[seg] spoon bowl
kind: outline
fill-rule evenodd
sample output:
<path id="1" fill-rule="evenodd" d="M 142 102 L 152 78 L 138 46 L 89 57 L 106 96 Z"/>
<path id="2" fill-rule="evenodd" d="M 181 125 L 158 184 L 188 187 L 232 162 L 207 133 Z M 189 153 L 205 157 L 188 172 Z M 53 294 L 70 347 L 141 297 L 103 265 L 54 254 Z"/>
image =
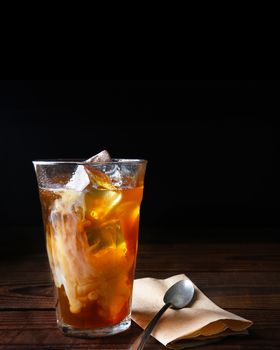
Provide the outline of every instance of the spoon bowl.
<path id="1" fill-rule="evenodd" d="M 191 281 L 189 280 L 182 280 L 176 283 L 168 289 L 164 296 L 164 303 L 166 304 L 170 303 L 172 308 L 176 309 L 180 309 L 186 306 L 190 303 L 193 298 L 194 292 L 194 287 Z"/>

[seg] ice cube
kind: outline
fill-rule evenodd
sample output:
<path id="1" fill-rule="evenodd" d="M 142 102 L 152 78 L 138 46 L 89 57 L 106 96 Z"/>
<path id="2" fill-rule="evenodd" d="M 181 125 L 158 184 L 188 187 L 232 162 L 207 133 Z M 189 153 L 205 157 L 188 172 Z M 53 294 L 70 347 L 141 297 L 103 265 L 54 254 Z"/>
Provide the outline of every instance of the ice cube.
<path id="1" fill-rule="evenodd" d="M 116 187 L 120 187 L 122 184 L 123 179 L 122 178 L 121 170 L 118 164 L 114 164 L 111 168 L 106 171 L 106 175 L 109 176 L 110 179 L 112 184 Z"/>
<path id="2" fill-rule="evenodd" d="M 86 171 L 85 171 L 83 166 L 81 165 L 79 165 L 75 171 L 69 182 L 66 184 L 66 188 L 71 189 L 77 191 L 83 191 L 83 189 L 87 187 L 90 182 Z"/>
<path id="3" fill-rule="evenodd" d="M 82 191 L 90 184 L 90 181 L 89 176 L 85 169 L 83 165 L 79 165 L 75 171 L 69 182 L 66 184 L 66 188 L 81 192 Z M 85 161 L 89 163 L 100 162 L 104 162 L 112 160 L 109 154 L 106 150 L 104 150 L 92 157 Z"/>
<path id="4" fill-rule="evenodd" d="M 135 187 L 137 183 L 137 176 L 135 176 L 135 167 L 128 162 L 120 160 L 118 163 L 113 164 L 108 167 L 107 168 L 105 172 L 107 176 L 109 176 L 112 185 L 116 188 L 121 188 L 119 187 L 128 188 Z"/>
<path id="5" fill-rule="evenodd" d="M 125 254 L 126 249 L 126 245 L 124 239 L 124 237 L 119 220 L 110 220 L 97 227 L 87 229 L 87 233 L 88 243 L 90 247 L 90 251 L 95 254 L 109 248 L 118 249 L 123 249 Z"/>
<path id="6" fill-rule="evenodd" d="M 87 173 L 91 184 L 93 188 L 98 189 L 104 189 L 111 190 L 115 190 L 116 188 L 112 183 L 112 182 L 109 176 L 104 172 L 100 170 L 90 166 L 85 166 L 85 169 Z"/>
<path id="7" fill-rule="evenodd" d="M 111 160 L 111 158 L 108 152 L 109 151 L 104 150 L 102 151 L 96 155 L 92 157 L 85 161 L 88 162 L 107 162 Z"/>
<path id="8" fill-rule="evenodd" d="M 112 210 L 120 201 L 123 195 L 118 191 L 93 190 L 85 193 L 85 202 L 87 210 L 86 214 L 91 216 L 94 220 L 102 220 L 107 219 L 109 215 Z"/>

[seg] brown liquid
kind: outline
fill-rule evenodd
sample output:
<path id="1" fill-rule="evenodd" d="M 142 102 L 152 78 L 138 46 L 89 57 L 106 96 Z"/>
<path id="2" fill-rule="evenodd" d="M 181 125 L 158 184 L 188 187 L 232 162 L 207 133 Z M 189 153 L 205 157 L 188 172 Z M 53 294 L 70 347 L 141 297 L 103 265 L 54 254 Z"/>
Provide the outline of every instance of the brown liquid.
<path id="1" fill-rule="evenodd" d="M 58 313 L 62 319 L 63 323 L 82 329 L 91 329 L 111 326 L 119 323 L 129 314 L 130 310 L 130 301 L 128 298 L 127 302 L 124 302 L 120 311 L 114 315 L 114 317 L 110 318 L 100 315 L 99 310 L 99 306 L 97 302 L 90 302 L 80 313 L 74 314 L 70 312 L 68 299 L 65 293 L 64 287 L 58 288 L 59 308 Z M 129 291 L 130 296 L 131 291 Z"/>
<path id="2" fill-rule="evenodd" d="M 137 249 L 140 205 L 142 199 L 143 187 L 129 189 L 115 190 L 94 189 L 87 191 L 83 194 L 70 190 L 52 190 L 40 189 L 40 196 L 42 204 L 46 235 L 48 255 L 58 293 L 58 311 L 60 322 L 82 329 L 90 329 L 111 326 L 120 322 L 128 316 L 130 312 L 131 297 Z"/>

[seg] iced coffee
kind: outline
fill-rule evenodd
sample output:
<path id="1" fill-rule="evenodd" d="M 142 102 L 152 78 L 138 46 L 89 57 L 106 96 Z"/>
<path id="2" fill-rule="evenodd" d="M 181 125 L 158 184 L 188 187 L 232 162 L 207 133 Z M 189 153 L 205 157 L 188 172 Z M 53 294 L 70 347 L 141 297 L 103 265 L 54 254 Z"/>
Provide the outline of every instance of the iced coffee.
<path id="1" fill-rule="evenodd" d="M 122 331 L 128 328 L 130 324 L 130 309 L 137 250 L 139 223 L 140 206 L 143 194 L 143 184 L 146 164 L 144 160 L 112 159 L 105 153 L 92 158 L 88 162 L 44 161 L 34 161 L 37 176 L 45 230 L 48 257 L 57 293 L 57 309 L 58 323 L 63 332 L 71 335 L 99 336 L 114 334 Z"/>

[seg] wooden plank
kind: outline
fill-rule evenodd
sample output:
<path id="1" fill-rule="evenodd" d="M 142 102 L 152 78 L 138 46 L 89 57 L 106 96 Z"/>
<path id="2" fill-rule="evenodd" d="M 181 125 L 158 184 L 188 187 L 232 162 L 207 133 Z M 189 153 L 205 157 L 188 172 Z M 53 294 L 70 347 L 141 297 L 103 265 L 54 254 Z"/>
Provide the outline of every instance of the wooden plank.
<path id="1" fill-rule="evenodd" d="M 187 275 L 207 296 L 220 306 L 224 308 L 241 308 L 280 309 L 280 272 L 270 272 L 263 275 L 257 272 L 192 272 Z M 40 282 L 42 278 L 39 274 L 32 276 L 33 281 L 26 280 L 10 279 L 8 284 L 1 282 L 0 287 L 0 309 L 31 309 L 36 308 L 40 309 L 51 308 L 55 308 L 53 284 L 48 274 L 49 281 L 46 276 L 47 283 L 43 284 Z M 165 278 L 170 277 L 170 273 L 162 272 L 154 272 L 149 275 L 145 272 L 137 271 L 135 277 L 140 278 L 144 277 Z M 178 271 L 175 273 L 180 273 L 185 271 Z M 36 277 L 39 280 L 37 284 Z"/>
<path id="2" fill-rule="evenodd" d="M 147 245 L 140 247 L 138 257 L 138 269 L 148 271 L 172 271 L 176 270 L 195 271 L 280 271 L 280 244 L 258 244 L 260 243 L 252 244 L 197 244 L 165 245 Z"/>
<path id="3" fill-rule="evenodd" d="M 133 323 L 131 328 L 126 332 L 113 337 L 90 339 L 91 340 L 67 337 L 61 334 L 57 328 L 55 318 L 55 313 L 48 311 L 2 311 L 0 314 L 0 348 L 9 350 L 14 349 L 73 349 L 129 349 L 129 347 L 140 333 L 141 329 Z M 279 329 L 280 319 L 280 315 L 279 311 L 267 310 L 230 310 L 242 316 L 250 319 L 254 321 L 254 325 L 251 327 L 249 336 L 236 339 L 230 338 L 218 344 L 200 348 L 203 349 L 223 349 L 230 350 L 261 349 L 278 350 L 280 343 L 280 334 Z M 163 349 L 165 348 L 151 337 L 146 349 Z"/>
<path id="4" fill-rule="evenodd" d="M 240 244 L 209 244 L 197 243 L 195 244 L 178 244 L 171 245 L 161 244 L 163 245 L 145 244 L 139 246 L 137 264 L 138 269 L 144 271 L 172 271 L 176 270 L 195 271 L 280 271 L 280 243 L 270 244 L 271 243 Z M 7 269 L 25 272 L 48 271 L 48 265 L 46 259 L 46 254 L 39 254 L 37 255 L 27 255 L 12 257 L 4 257 L 0 262 L 0 277 L 4 274 Z"/>
<path id="5" fill-rule="evenodd" d="M 246 266 L 249 270 L 234 271 L 223 268 L 212 271 L 211 265 L 216 264 L 224 255 L 225 246 L 209 245 L 208 249 L 203 245 L 202 250 L 208 250 L 212 253 L 216 252 L 212 262 L 204 263 L 199 254 L 194 253 L 201 250 L 197 245 L 191 245 L 191 254 L 183 254 L 187 245 L 181 246 L 174 245 L 172 250 L 165 246 L 160 246 L 145 245 L 139 249 L 140 252 L 136 272 L 136 278 L 146 277 L 165 278 L 175 274 L 184 273 L 190 277 L 197 286 L 201 289 L 215 302 L 222 307 L 245 308 L 279 309 L 280 301 L 280 271 L 250 271 L 259 267 L 251 255 L 251 260 L 246 260 Z M 46 254 L 38 255 L 24 256 L 3 261 L 0 268 L 0 308 L 5 309 L 54 308 L 53 287 Z M 227 245 L 227 251 L 240 252 L 241 258 L 233 259 L 234 263 L 238 264 L 240 260 L 248 257 L 244 252 L 244 248 L 235 245 L 231 248 Z M 263 250 L 267 253 L 268 248 L 272 250 L 270 264 L 274 258 L 275 250 L 279 246 L 270 244 L 264 246 Z M 261 247 L 257 244 L 254 249 L 251 244 L 247 249 L 254 254 L 259 253 Z M 196 270 L 199 264 L 203 267 L 205 271 Z M 198 254 L 200 260 L 196 261 Z M 164 255 L 169 251 L 170 255 Z M 188 266 L 196 266 L 192 269 Z M 153 253 L 158 250 L 157 254 Z"/>

